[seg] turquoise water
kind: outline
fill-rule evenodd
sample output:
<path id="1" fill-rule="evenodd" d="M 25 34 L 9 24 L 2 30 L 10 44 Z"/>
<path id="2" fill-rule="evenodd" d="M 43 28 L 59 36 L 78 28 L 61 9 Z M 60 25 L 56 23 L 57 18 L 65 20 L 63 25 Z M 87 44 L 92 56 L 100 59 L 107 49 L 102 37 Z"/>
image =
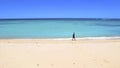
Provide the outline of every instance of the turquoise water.
<path id="1" fill-rule="evenodd" d="M 72 37 L 72 33 L 75 32 L 77 38 L 78 36 L 78 38 L 85 37 L 113 37 L 120 36 L 120 21 L 116 20 L 118 21 L 112 20 L 0 20 L 0 38 L 70 38 Z"/>

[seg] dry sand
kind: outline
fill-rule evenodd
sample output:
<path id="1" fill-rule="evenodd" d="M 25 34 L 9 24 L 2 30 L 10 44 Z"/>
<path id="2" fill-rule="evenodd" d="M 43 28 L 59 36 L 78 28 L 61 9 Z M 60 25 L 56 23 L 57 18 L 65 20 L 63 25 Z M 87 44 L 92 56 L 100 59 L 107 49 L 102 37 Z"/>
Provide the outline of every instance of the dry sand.
<path id="1" fill-rule="evenodd" d="M 0 42 L 0 68 L 120 68 L 120 40 L 79 40 L 75 41 L 67 40 L 54 40 L 36 39 L 1 39 Z"/>

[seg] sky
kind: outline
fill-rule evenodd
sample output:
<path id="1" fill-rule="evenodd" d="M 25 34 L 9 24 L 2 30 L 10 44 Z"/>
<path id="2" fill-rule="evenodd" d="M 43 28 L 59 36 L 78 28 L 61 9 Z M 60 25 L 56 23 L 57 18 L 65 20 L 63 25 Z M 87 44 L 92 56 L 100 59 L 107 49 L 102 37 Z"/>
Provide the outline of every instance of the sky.
<path id="1" fill-rule="evenodd" d="M 0 18 L 120 18 L 120 0 L 0 0 Z"/>

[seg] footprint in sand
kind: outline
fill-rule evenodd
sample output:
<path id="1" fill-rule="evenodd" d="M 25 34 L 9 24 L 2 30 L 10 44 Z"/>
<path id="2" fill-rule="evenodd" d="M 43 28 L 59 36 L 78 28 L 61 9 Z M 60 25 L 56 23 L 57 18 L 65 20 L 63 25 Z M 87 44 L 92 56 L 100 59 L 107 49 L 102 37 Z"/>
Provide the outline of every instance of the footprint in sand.
<path id="1" fill-rule="evenodd" d="M 39 64 L 36 65 L 39 66 Z"/>
<path id="2" fill-rule="evenodd" d="M 105 63 L 110 63 L 110 61 L 105 59 L 104 60 Z"/>
<path id="3" fill-rule="evenodd" d="M 100 64 L 100 66 L 103 66 L 103 64 Z"/>
<path id="4" fill-rule="evenodd" d="M 51 66 L 54 66 L 54 64 L 51 64 Z"/>
<path id="5" fill-rule="evenodd" d="M 96 59 L 93 59 L 93 61 L 96 61 Z"/>
<path id="6" fill-rule="evenodd" d="M 77 64 L 75 62 L 72 64 Z"/>

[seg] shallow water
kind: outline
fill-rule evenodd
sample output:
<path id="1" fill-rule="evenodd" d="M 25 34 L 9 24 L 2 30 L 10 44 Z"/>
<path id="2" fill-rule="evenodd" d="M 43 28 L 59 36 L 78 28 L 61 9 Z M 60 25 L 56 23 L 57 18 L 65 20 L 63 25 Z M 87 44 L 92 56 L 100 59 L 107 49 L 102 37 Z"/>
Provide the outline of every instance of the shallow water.
<path id="1" fill-rule="evenodd" d="M 76 37 L 80 38 L 87 37 L 116 37 L 120 36 L 120 21 L 116 20 L 118 21 L 112 20 L 0 20 L 0 38 L 70 38 L 72 37 L 72 33 L 75 32 L 76 36 Z"/>

